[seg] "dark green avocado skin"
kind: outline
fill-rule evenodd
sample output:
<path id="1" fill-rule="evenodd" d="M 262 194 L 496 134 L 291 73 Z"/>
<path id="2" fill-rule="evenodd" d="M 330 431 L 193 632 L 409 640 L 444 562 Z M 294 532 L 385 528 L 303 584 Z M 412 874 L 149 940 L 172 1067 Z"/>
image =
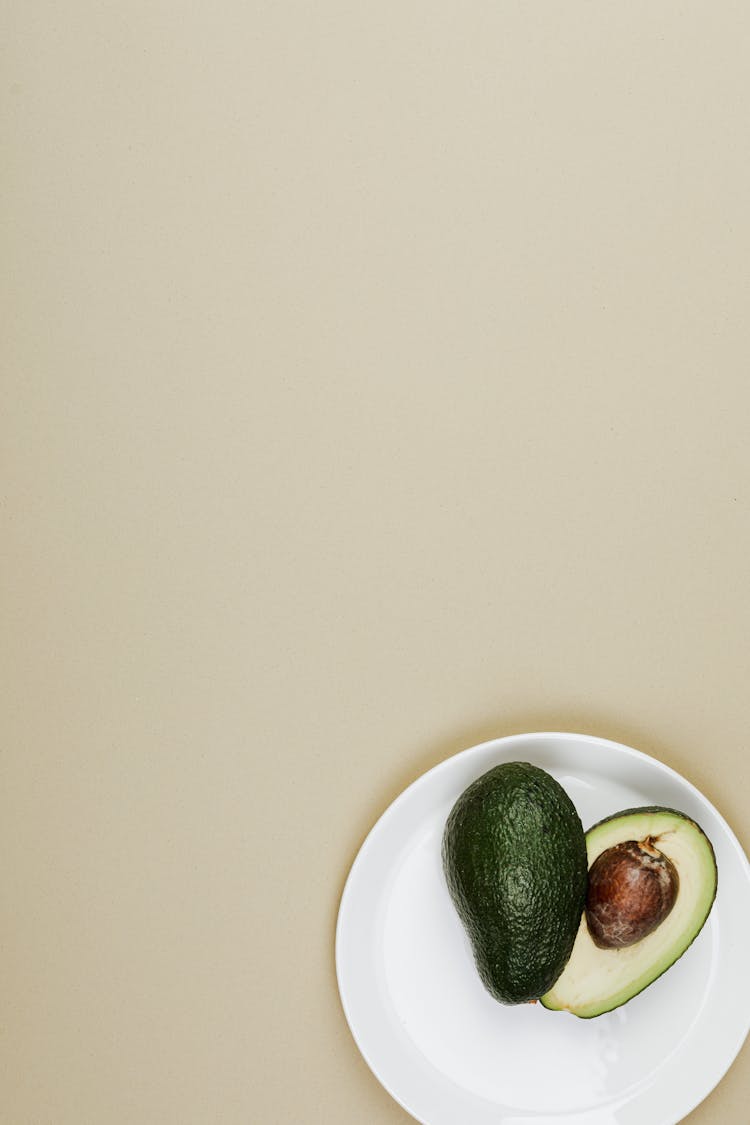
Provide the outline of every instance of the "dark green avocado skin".
<path id="1" fill-rule="evenodd" d="M 457 800 L 445 825 L 442 851 L 444 872 L 451 897 L 471 941 L 478 972 L 487 990 L 501 1003 L 516 1004 L 536 999 L 551 989 L 569 959 L 583 911 L 587 882 L 587 858 L 584 832 L 575 807 L 561 785 L 543 770 L 523 761 L 498 765 L 473 782 Z"/>

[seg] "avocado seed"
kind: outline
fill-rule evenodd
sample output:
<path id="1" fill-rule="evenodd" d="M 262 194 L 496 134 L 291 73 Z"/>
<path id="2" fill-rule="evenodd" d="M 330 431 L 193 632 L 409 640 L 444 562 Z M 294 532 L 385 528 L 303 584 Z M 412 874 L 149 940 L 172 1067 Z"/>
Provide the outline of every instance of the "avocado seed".
<path id="1" fill-rule="evenodd" d="M 619 949 L 635 944 L 654 931 L 672 910 L 679 890 L 679 877 L 673 862 L 654 847 L 655 840 L 650 836 L 641 841 L 630 840 L 611 847 L 598 856 L 590 868 L 586 905 L 586 919 L 592 939 L 597 946 L 604 949 Z"/>

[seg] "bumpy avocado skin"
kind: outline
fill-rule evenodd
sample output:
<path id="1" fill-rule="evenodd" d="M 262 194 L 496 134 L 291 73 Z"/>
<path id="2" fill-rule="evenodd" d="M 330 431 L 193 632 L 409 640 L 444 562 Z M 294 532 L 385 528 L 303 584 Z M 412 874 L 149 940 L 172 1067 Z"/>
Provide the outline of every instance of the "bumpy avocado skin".
<path id="1" fill-rule="evenodd" d="M 496 766 L 472 783 L 455 803 L 445 826 L 442 854 L 445 877 L 454 904 L 470 938 L 479 975 L 490 994 L 502 1004 L 516 1004 L 539 998 L 552 987 L 569 959 L 583 911 L 587 882 L 587 861 L 584 831 L 574 806 L 562 786 L 543 770 L 523 761 Z"/>

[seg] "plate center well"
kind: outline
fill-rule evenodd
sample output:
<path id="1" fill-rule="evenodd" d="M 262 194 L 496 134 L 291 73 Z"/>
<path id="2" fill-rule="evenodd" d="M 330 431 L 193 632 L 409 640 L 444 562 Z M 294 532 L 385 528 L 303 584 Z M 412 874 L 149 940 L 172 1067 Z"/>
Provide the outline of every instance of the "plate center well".
<path id="1" fill-rule="evenodd" d="M 429 812 L 417 826 L 385 890 L 381 914 L 383 973 L 394 1017 L 427 1061 L 455 1084 L 488 1101 L 520 1111 L 550 1113 L 586 1109 L 623 1096 L 637 1086 L 646 1085 L 691 1032 L 708 994 L 719 930 L 710 922 L 684 958 L 648 990 L 624 1007 L 589 1022 L 545 1010 L 539 1005 L 504 1007 L 487 995 L 475 971 L 468 941 L 449 898 L 442 873 L 440 846 L 449 804 Z M 556 773 L 576 805 L 586 828 L 605 815 L 630 806 L 648 803 L 648 796 L 616 781 Z"/>

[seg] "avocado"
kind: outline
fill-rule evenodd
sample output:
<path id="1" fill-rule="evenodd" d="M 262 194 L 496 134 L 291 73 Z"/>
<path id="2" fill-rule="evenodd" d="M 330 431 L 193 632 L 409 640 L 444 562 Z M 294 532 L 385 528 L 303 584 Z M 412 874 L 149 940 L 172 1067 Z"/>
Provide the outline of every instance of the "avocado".
<path id="1" fill-rule="evenodd" d="M 680 958 L 701 930 L 711 910 L 717 887 L 717 869 L 712 844 L 695 821 L 675 810 L 656 806 L 625 810 L 596 824 L 586 835 L 589 875 L 586 905 L 570 960 L 559 979 L 541 1001 L 550 1010 L 566 1010 L 582 1018 L 593 1018 L 621 1006 L 652 983 Z"/>
<path id="2" fill-rule="evenodd" d="M 470 939 L 479 976 L 490 994 L 501 1003 L 516 1004 L 540 998 L 555 983 L 570 956 L 583 910 L 587 883 L 587 859 L 583 829 L 575 807 L 564 790 L 547 772 L 524 761 L 498 765 L 474 781 L 458 799 L 448 817 L 443 836 L 443 866 L 450 895 Z"/>

